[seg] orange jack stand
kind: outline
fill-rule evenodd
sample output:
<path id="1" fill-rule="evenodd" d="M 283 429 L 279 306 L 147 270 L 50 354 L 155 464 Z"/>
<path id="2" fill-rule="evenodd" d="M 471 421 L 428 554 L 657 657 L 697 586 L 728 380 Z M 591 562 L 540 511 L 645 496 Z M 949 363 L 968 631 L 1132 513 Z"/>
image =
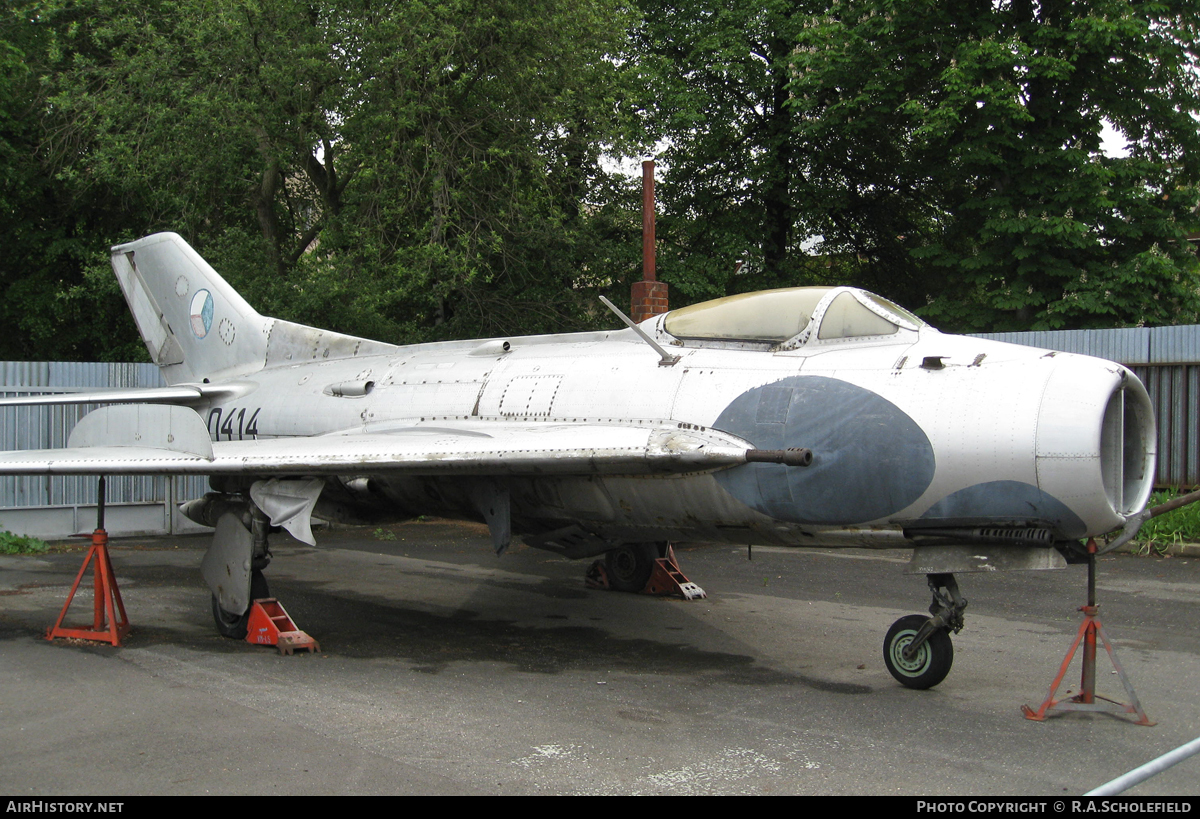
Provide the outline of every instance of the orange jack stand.
<path id="1" fill-rule="evenodd" d="M 1088 604 L 1078 609 L 1084 613 L 1084 621 L 1080 627 L 1075 640 L 1067 654 L 1045 700 L 1036 712 L 1027 705 L 1022 705 L 1022 712 L 1027 719 L 1043 721 L 1050 712 L 1087 711 L 1137 716 L 1136 725 L 1155 726 L 1142 708 L 1135 691 L 1120 663 L 1098 617 L 1098 607 L 1095 601 L 1095 540 L 1088 540 Z M 1126 704 L 1095 694 L 1097 636 L 1102 642 L 1131 702 Z M 1083 649 L 1080 694 L 1058 700 L 1053 699 L 1081 642 Z"/>
<path id="2" fill-rule="evenodd" d="M 71 638 L 107 642 L 114 646 L 119 646 L 123 637 L 129 632 L 130 626 L 112 567 L 107 548 L 107 534 L 103 526 L 104 520 L 105 482 L 101 477 L 98 495 L 98 525 L 92 536 L 92 543 L 55 625 L 47 629 L 46 637 L 49 641 L 58 638 Z M 93 604 L 93 625 L 91 629 L 63 627 L 63 622 L 89 564 L 93 562 L 94 587 Z"/>
<path id="3" fill-rule="evenodd" d="M 282 655 L 291 655 L 296 649 L 306 649 L 312 652 L 320 651 L 318 642 L 297 628 L 280 603 L 271 597 L 253 601 L 248 621 L 246 641 L 252 644 L 276 646 Z"/>

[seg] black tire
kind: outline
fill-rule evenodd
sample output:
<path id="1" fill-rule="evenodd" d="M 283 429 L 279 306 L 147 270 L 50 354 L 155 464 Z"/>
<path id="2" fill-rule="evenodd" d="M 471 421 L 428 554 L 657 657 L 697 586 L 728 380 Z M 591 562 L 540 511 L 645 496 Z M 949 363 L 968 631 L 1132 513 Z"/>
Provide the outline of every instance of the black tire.
<path id="1" fill-rule="evenodd" d="M 605 553 L 605 566 L 610 587 L 616 590 L 628 592 L 639 592 L 644 589 L 653 571 L 655 561 L 659 556 L 659 549 L 655 543 L 636 543 L 624 545 Z"/>
<path id="2" fill-rule="evenodd" d="M 953 661 L 953 646 L 948 630 L 942 629 L 934 632 L 918 650 L 916 657 L 909 661 L 904 658 L 902 652 L 914 639 L 921 628 L 929 618 L 922 615 L 910 615 L 898 619 L 887 632 L 884 645 L 884 658 L 886 666 L 894 678 L 906 687 L 921 690 L 930 688 L 942 682 L 950 671 Z"/>
<path id="3" fill-rule="evenodd" d="M 240 614 L 229 612 L 221 608 L 217 595 L 212 595 L 212 612 L 217 631 L 223 637 L 241 640 L 247 636 L 247 629 L 250 607 Z M 262 572 L 254 569 L 251 574 L 250 595 L 251 601 L 270 596 L 268 585 Z"/>

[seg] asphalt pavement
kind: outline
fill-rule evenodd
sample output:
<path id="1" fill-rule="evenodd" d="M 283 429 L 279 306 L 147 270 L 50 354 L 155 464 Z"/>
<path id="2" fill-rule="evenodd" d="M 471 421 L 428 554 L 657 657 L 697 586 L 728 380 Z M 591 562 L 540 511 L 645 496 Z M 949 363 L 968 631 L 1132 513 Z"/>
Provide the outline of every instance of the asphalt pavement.
<path id="1" fill-rule="evenodd" d="M 882 637 L 893 620 L 928 606 L 924 577 L 903 574 L 907 553 L 754 548 L 688 545 L 678 551 L 682 568 L 709 596 L 692 602 L 586 589 L 586 565 L 520 546 L 497 558 L 483 526 L 427 521 L 319 532 L 317 549 L 275 535 L 268 577 L 272 592 L 323 650 L 290 655 L 217 636 L 199 566 L 208 539 L 203 536 L 114 540 L 111 556 L 133 629 L 122 647 L 45 640 L 83 558 L 82 549 L 0 559 L 0 792 L 12 795 L 261 794 L 745 794 L 1078 795 L 1200 735 L 1200 559 L 1192 556 L 1101 558 L 1098 584 L 1101 620 L 1154 728 L 1106 714 L 1064 714 L 1039 723 L 1022 718 L 1020 705 L 1039 706 L 1077 632 L 1086 591 L 1086 570 L 958 575 L 969 604 L 951 675 L 932 691 L 912 691 L 894 682 L 882 663 Z M 1131 790 L 1132 795 L 1196 795 L 1200 755 Z M 1103 651 L 1097 662 L 1099 693 L 1128 699 Z M 90 620 L 90 591 L 82 591 L 68 620 Z M 1078 659 L 1059 693 L 1078 690 Z"/>

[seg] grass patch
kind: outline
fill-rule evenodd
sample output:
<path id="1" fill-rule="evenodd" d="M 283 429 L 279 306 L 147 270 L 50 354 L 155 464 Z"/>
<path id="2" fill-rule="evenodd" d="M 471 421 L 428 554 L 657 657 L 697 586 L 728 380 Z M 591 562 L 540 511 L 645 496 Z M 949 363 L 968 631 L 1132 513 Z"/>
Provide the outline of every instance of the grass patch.
<path id="1" fill-rule="evenodd" d="M 0 531 L 0 554 L 8 555 L 23 554 L 40 554 L 46 552 L 49 547 L 44 541 L 33 537 L 16 535 L 6 531 Z"/>
<path id="2" fill-rule="evenodd" d="M 1143 554 L 1164 554 L 1170 546 L 1185 543 L 1200 543 L 1200 501 L 1179 508 L 1146 522 L 1139 531 L 1137 538 Z M 1151 508 L 1162 504 L 1190 490 L 1180 492 L 1166 491 L 1155 492 L 1146 505 Z"/>

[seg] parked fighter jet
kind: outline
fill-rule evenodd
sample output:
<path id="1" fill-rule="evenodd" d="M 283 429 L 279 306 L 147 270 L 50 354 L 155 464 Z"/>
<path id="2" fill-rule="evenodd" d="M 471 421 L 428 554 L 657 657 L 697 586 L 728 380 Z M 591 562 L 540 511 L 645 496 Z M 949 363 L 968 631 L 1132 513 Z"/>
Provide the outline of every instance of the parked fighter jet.
<path id="1" fill-rule="evenodd" d="M 529 545 L 575 558 L 605 555 L 614 586 L 640 589 L 666 542 L 679 540 L 794 546 L 912 547 L 912 571 L 926 574 L 934 597 L 930 614 L 900 618 L 885 637 L 885 664 L 903 685 L 926 689 L 946 677 L 954 654 L 948 632 L 962 629 L 964 606 L 953 572 L 1063 566 L 1086 539 L 1123 526 L 1145 507 L 1154 473 L 1154 418 L 1145 388 L 1129 370 L 1109 361 L 939 333 L 916 316 L 878 296 L 850 287 L 795 288 L 743 294 L 678 309 L 623 330 L 393 346 L 260 316 L 179 236 L 165 232 L 113 248 L 112 264 L 152 358 L 170 387 L 6 401 L 108 403 L 79 422 L 65 449 L 3 453 L 0 474 L 198 474 L 211 476 L 212 493 L 185 506 L 187 516 L 216 529 L 201 569 L 211 587 L 216 627 L 227 636 L 244 635 L 249 602 L 266 594 L 267 534 L 275 526 L 312 545 L 311 518 L 368 522 L 429 514 L 486 521 L 498 554 L 518 535 Z"/>

